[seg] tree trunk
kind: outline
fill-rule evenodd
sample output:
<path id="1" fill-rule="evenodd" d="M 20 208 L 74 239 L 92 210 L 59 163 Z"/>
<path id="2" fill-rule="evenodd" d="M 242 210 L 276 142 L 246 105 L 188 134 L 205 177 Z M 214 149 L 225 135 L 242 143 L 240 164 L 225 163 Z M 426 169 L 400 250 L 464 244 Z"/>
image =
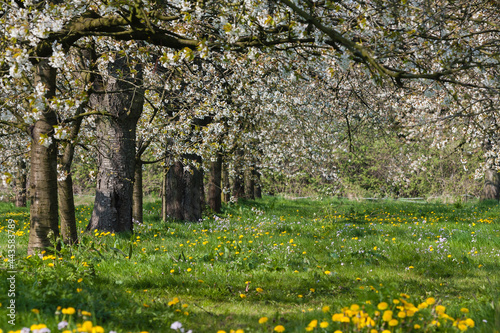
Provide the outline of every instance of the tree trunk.
<path id="1" fill-rule="evenodd" d="M 64 244 L 74 244 L 78 243 L 78 235 L 76 222 L 74 198 L 73 183 L 71 169 L 74 156 L 75 146 L 75 141 L 79 133 L 83 118 L 78 118 L 73 124 L 68 140 L 62 148 L 63 153 L 60 159 L 60 165 L 58 185 L 59 206 L 59 210 L 61 225 L 61 231 Z M 83 112 L 84 106 L 82 105 L 74 115 L 77 115 Z"/>
<path id="2" fill-rule="evenodd" d="M 235 175 L 233 182 L 232 196 L 236 202 L 240 199 L 244 197 L 244 177 L 242 173 L 237 172 Z"/>
<path id="3" fill-rule="evenodd" d="M 60 149 L 64 152 L 60 158 L 60 165 L 58 185 L 59 205 L 59 212 L 61 224 L 61 231 L 64 244 L 74 244 L 78 243 L 78 234 L 76 222 L 73 183 L 71 169 L 75 151 L 76 141 L 78 137 L 83 119 L 80 117 L 73 122 L 70 134 L 66 142 L 62 142 Z M 91 68 L 86 64 L 95 58 L 93 48 L 80 50 L 80 71 L 77 75 L 76 79 L 81 80 L 82 85 L 88 83 L 92 82 L 94 76 L 88 72 Z M 75 112 L 75 117 L 84 112 L 88 103 L 82 103 Z"/>
<path id="4" fill-rule="evenodd" d="M 184 170 L 184 184 L 185 188 L 183 206 L 183 220 L 188 221 L 193 221 L 195 222 L 201 220 L 203 211 L 204 201 L 203 175 L 203 170 L 201 166 L 202 160 L 200 156 L 190 154 L 185 156 L 185 158 L 197 163 L 200 167 L 199 168 L 191 166 L 189 170 Z"/>
<path id="5" fill-rule="evenodd" d="M 42 251 L 51 246 L 50 233 L 53 233 L 52 239 L 59 237 L 58 220 L 57 173 L 57 148 L 53 137 L 54 127 L 57 123 L 57 117 L 54 111 L 48 108 L 42 114 L 31 129 L 32 144 L 31 148 L 30 199 L 31 203 L 30 210 L 30 232 L 28 246 L 28 254 L 32 254 L 38 250 Z M 47 59 L 42 59 L 35 67 L 34 85 L 41 83 L 47 88 L 45 98 L 50 98 L 55 95 L 56 79 L 56 70 L 49 65 Z"/>
<path id="6" fill-rule="evenodd" d="M 69 173 L 64 180 L 58 181 L 59 210 L 61 223 L 61 231 L 64 244 L 74 244 L 78 243 L 78 236 L 76 223 L 75 210 L 74 198 L 73 193 L 73 183 L 71 174 Z"/>
<path id="7" fill-rule="evenodd" d="M 20 159 L 17 164 L 17 176 L 15 181 L 16 189 L 15 207 L 27 207 L 27 195 L 26 190 L 27 182 L 26 167 L 26 163 L 24 160 Z"/>
<path id="8" fill-rule="evenodd" d="M 180 161 L 176 161 L 173 165 L 170 166 L 165 176 L 164 199 L 164 218 L 165 222 L 169 216 L 170 217 L 179 220 L 183 220 L 183 208 L 182 210 L 183 202 L 184 191 L 183 176 L 183 166 Z"/>
<path id="9" fill-rule="evenodd" d="M 222 167 L 222 159 L 220 155 L 221 154 L 217 154 L 216 160 L 210 162 L 210 168 L 208 184 L 208 205 L 214 212 L 219 213 L 221 210 L 221 189 Z"/>
<path id="10" fill-rule="evenodd" d="M 257 169 L 258 168 L 254 168 L 253 172 L 253 176 L 255 181 L 254 192 L 254 197 L 259 199 L 262 198 L 262 193 L 260 181 L 260 174 Z"/>
<path id="11" fill-rule="evenodd" d="M 141 86 L 142 72 L 140 65 L 136 65 L 136 75 L 131 74 L 130 66 L 124 58 L 120 58 L 109 64 L 109 75 L 104 82 L 93 83 L 98 93 L 91 97 L 91 102 L 94 107 L 104 110 L 113 116 L 99 117 L 96 122 L 97 126 L 98 167 L 96 195 L 93 212 L 87 230 L 92 230 L 96 229 L 105 231 L 120 232 L 132 231 L 132 201 L 135 166 L 135 152 L 136 126 L 143 109 L 144 91 L 136 86 Z"/>
<path id="12" fill-rule="evenodd" d="M 253 168 L 251 169 L 247 169 L 244 174 L 245 174 L 245 182 L 244 186 L 245 198 L 248 199 L 254 200 L 255 198 L 254 193 L 254 189 Z"/>
<path id="13" fill-rule="evenodd" d="M 140 159 L 136 159 L 135 170 L 134 184 L 133 191 L 133 201 L 132 218 L 138 223 L 143 223 L 143 172 L 142 167 L 143 165 Z"/>
<path id="14" fill-rule="evenodd" d="M 241 198 L 243 198 L 245 194 L 244 184 L 244 180 L 243 163 L 244 165 L 243 159 L 244 153 L 242 149 L 238 149 L 236 157 L 234 163 L 234 167 L 235 175 L 233 181 L 233 185 L 232 194 L 233 198 L 237 201 Z"/>
<path id="15" fill-rule="evenodd" d="M 160 196 L 162 201 L 161 212 L 162 220 L 165 221 L 167 220 L 167 214 L 166 203 L 167 205 L 166 196 L 166 189 L 167 183 L 166 178 L 167 180 L 168 167 L 164 167 L 163 170 L 162 184 L 160 192 Z"/>
<path id="16" fill-rule="evenodd" d="M 202 211 L 204 203 L 203 180 L 203 173 L 202 169 L 191 166 L 185 170 L 184 166 L 179 160 L 171 165 L 166 175 L 165 181 L 164 209 L 163 217 L 165 221 L 170 217 L 178 220 L 187 221 L 199 221 L 202 217 Z M 201 157 L 194 155 L 185 155 L 185 159 L 190 159 L 201 164 Z"/>
<path id="17" fill-rule="evenodd" d="M 500 180 L 498 172 L 496 170 L 488 169 L 485 173 L 485 183 L 482 196 L 481 195 L 481 200 L 499 200 L 500 196 Z"/>
<path id="18" fill-rule="evenodd" d="M 229 203 L 231 195 L 230 188 L 230 179 L 228 169 L 228 165 L 227 163 L 223 163 L 222 170 L 223 194 L 223 200 L 225 203 Z"/>

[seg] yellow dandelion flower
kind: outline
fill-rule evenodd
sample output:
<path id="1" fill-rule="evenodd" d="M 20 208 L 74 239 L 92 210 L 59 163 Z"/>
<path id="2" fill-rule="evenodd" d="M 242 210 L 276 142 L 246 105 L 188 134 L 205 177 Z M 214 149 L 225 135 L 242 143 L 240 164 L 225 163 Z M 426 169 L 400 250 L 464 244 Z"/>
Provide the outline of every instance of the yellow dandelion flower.
<path id="1" fill-rule="evenodd" d="M 63 308 L 62 311 L 63 314 L 73 315 L 76 312 L 74 308 L 73 307 L 69 307 L 67 308 Z"/>
<path id="2" fill-rule="evenodd" d="M 330 311 L 330 307 L 328 306 L 323 306 L 322 309 L 323 312 L 326 313 Z"/>
<path id="3" fill-rule="evenodd" d="M 38 330 L 45 328 L 46 328 L 48 327 L 44 324 L 33 324 L 35 325 L 31 325 L 30 329 L 33 331 Z"/>
<path id="4" fill-rule="evenodd" d="M 246 296 L 247 295 L 243 294 L 238 295 L 241 297 L 239 298 L 246 298 Z"/>
<path id="5" fill-rule="evenodd" d="M 430 305 L 435 304 L 436 300 L 435 302 L 435 298 L 431 297 L 429 298 L 427 298 L 425 302 Z"/>
<path id="6" fill-rule="evenodd" d="M 423 309 L 427 308 L 429 304 L 425 302 L 422 303 L 418 305 L 418 309 Z"/>
<path id="7" fill-rule="evenodd" d="M 274 330 L 274 331 L 279 332 L 277 333 L 283 332 L 285 331 L 285 327 L 283 325 L 279 325 L 275 327 Z"/>
<path id="8" fill-rule="evenodd" d="M 442 314 L 446 311 L 446 307 L 441 305 L 437 305 L 439 306 L 436 306 L 435 310 L 437 314 Z"/>
<path id="9" fill-rule="evenodd" d="M 255 289 L 257 290 L 255 291 L 260 292 L 258 293 L 265 291 L 261 288 L 259 287 Z"/>
<path id="10" fill-rule="evenodd" d="M 378 304 L 377 307 L 380 310 L 386 310 L 388 307 L 388 303 L 384 302 L 382 302 Z"/>
<path id="11" fill-rule="evenodd" d="M 329 325 L 329 323 L 325 321 L 324 321 L 320 323 L 320 327 L 323 328 L 327 328 Z"/>
<path id="12" fill-rule="evenodd" d="M 318 324 L 318 320 L 315 319 L 311 321 L 308 325 L 310 327 L 316 328 Z"/>
<path id="13" fill-rule="evenodd" d="M 92 332 L 93 325 L 91 321 L 84 321 L 84 322 L 81 326 L 80 331 L 87 332 Z"/>
<path id="14" fill-rule="evenodd" d="M 466 308 L 462 308 L 459 310 L 463 313 L 469 313 L 469 310 Z"/>
<path id="15" fill-rule="evenodd" d="M 388 326 L 397 326 L 399 322 L 397 321 L 399 320 L 393 319 L 391 320 L 390 320 L 388 324 L 390 325 Z"/>
<path id="16" fill-rule="evenodd" d="M 393 312 L 390 310 L 386 310 L 383 315 L 382 317 L 383 321 L 390 322 L 388 321 L 392 320 L 392 316 Z"/>
<path id="17" fill-rule="evenodd" d="M 268 320 L 268 318 L 266 317 L 261 317 L 259 320 L 259 324 L 263 324 L 267 322 Z"/>
<path id="18" fill-rule="evenodd" d="M 470 319 L 472 318 L 467 318 L 465 321 L 466 325 L 472 328 L 476 325 L 475 324 L 474 320 Z"/>
<path id="19" fill-rule="evenodd" d="M 332 315 L 332 321 L 339 322 L 341 322 L 344 317 L 344 314 L 342 313 L 339 313 Z"/>

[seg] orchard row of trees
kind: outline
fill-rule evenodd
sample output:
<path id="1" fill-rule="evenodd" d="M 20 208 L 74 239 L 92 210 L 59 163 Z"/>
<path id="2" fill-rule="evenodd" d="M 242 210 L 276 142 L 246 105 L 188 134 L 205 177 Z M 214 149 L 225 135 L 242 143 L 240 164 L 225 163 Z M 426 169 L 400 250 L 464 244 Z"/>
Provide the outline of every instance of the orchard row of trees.
<path id="1" fill-rule="evenodd" d="M 3 154 L 1 169 L 4 181 L 9 182 L 28 165 L 31 224 L 29 253 L 50 246 L 48 235 L 59 236 L 59 222 L 64 242 L 77 243 L 73 193 L 72 166 L 75 154 L 84 159 L 94 156 L 97 164 L 95 205 L 88 228 L 121 232 L 133 230 L 133 219 L 142 220 L 142 165 L 161 162 L 165 167 L 163 190 L 163 214 L 182 220 L 199 220 L 204 203 L 203 174 L 209 173 L 207 202 L 214 211 L 220 210 L 221 191 L 236 198 L 258 192 L 259 175 L 269 171 L 290 174 L 300 171 L 335 181 L 345 164 L 346 152 L 363 162 L 363 151 L 355 146 L 356 132 L 372 133 L 378 141 L 392 134 L 407 145 L 425 143 L 436 149 L 455 149 L 467 164 L 468 151 L 481 151 L 484 166 L 476 171 L 476 179 L 499 166 L 497 131 L 500 53 L 500 20 L 495 2 L 483 0 L 414 1 L 300 1 L 278 0 L 213 1 L 205 0 L 150 1 L 136 0 L 73 2 L 19 0 L 0 3 L 0 137 Z M 407 169 L 396 169 L 387 180 L 391 185 L 408 186 Z M 412 160 L 411 167 L 421 169 L 429 155 L 413 156 L 410 150 L 401 153 L 401 159 Z M 30 158 L 23 158 L 27 146 Z"/>

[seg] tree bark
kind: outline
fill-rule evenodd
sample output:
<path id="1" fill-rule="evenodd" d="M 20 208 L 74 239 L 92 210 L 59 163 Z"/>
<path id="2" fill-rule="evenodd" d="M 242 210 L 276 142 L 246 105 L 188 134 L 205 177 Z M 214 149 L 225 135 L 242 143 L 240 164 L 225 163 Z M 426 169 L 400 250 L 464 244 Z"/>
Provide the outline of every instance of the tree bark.
<path id="1" fill-rule="evenodd" d="M 63 242 L 66 244 L 74 244 L 78 243 L 78 236 L 76 223 L 75 210 L 74 198 L 73 191 L 73 183 L 71 174 L 68 173 L 65 179 L 58 181 L 59 210 L 61 223 L 61 231 Z"/>
<path id="2" fill-rule="evenodd" d="M 208 204 L 211 209 L 216 213 L 220 213 L 222 204 L 221 192 L 222 168 L 222 159 L 220 154 L 217 154 L 215 161 L 210 161 L 210 167 L 208 185 Z"/>
<path id="3" fill-rule="evenodd" d="M 31 129 L 32 145 L 31 149 L 30 196 L 31 205 L 30 208 L 30 232 L 28 244 L 28 254 L 32 254 L 36 251 L 41 251 L 46 249 L 51 246 L 51 240 L 49 236 L 52 232 L 54 241 L 59 235 L 58 217 L 57 174 L 57 148 L 53 136 L 54 130 L 53 126 L 57 125 L 57 117 L 55 112 L 48 107 L 42 114 Z M 44 85 L 46 89 L 45 97 L 48 98 L 55 96 L 56 81 L 56 70 L 49 65 L 47 59 L 44 59 L 35 65 L 34 85 L 38 85 L 40 83 Z"/>
<path id="4" fill-rule="evenodd" d="M 27 183 L 26 166 L 26 162 L 24 160 L 20 159 L 17 164 L 17 176 L 15 182 L 16 188 L 15 207 L 27 207 L 27 193 L 26 189 Z"/>
<path id="5" fill-rule="evenodd" d="M 254 200 L 255 198 L 254 193 L 255 187 L 254 189 L 253 169 L 254 168 L 245 170 L 244 177 L 245 181 L 244 186 L 245 198 L 248 199 Z"/>
<path id="6" fill-rule="evenodd" d="M 184 170 L 184 184 L 185 188 L 183 206 L 183 220 L 195 222 L 201 220 L 203 211 L 204 201 L 203 174 L 204 175 L 201 165 L 202 160 L 200 156 L 190 154 L 185 156 L 187 159 L 197 163 L 200 167 L 199 168 L 192 166 L 188 170 Z"/>
<path id="7" fill-rule="evenodd" d="M 485 173 L 485 183 L 482 196 L 481 195 L 481 200 L 499 200 L 500 196 L 500 178 L 498 173 L 496 170 L 488 169 Z"/>
<path id="8" fill-rule="evenodd" d="M 71 169 L 75 152 L 76 141 L 78 137 L 83 119 L 80 117 L 73 122 L 70 134 L 66 142 L 62 142 L 60 149 L 63 151 L 60 161 L 60 165 L 58 185 L 59 209 L 62 239 L 65 244 L 74 244 L 78 243 L 78 234 L 76 222 L 73 183 Z M 88 83 L 92 81 L 94 75 L 88 74 L 89 68 L 86 64 L 87 61 L 92 61 L 93 57 L 93 48 L 82 50 L 80 54 L 81 58 L 81 71 L 76 79 L 80 80 L 84 83 Z M 87 102 L 80 105 L 74 115 L 77 116 L 84 112 Z"/>
<path id="9" fill-rule="evenodd" d="M 222 176 L 223 188 L 223 192 L 222 196 L 225 203 L 229 203 L 231 195 L 230 188 L 230 180 L 228 168 L 228 164 L 227 163 L 223 163 L 222 168 Z"/>
<path id="10" fill-rule="evenodd" d="M 91 219 L 86 230 L 92 230 L 96 229 L 105 231 L 120 232 L 132 231 L 132 201 L 135 166 L 135 151 L 136 129 L 137 122 L 142 112 L 144 99 L 144 91 L 140 87 L 142 83 L 142 69 L 140 65 L 135 66 L 135 75 L 131 73 L 130 64 L 126 62 L 125 58 L 118 58 L 108 66 L 109 75 L 104 82 L 100 81 L 94 83 L 97 93 L 90 98 L 93 106 L 104 110 L 113 116 L 99 117 L 96 122 L 97 130 L 98 164 L 97 186 L 94 207 Z"/>
<path id="11" fill-rule="evenodd" d="M 260 179 L 260 172 L 256 169 L 258 168 L 254 168 L 253 173 L 254 178 L 255 182 L 254 191 L 254 197 L 259 199 L 262 198 L 262 193 Z"/>
<path id="12" fill-rule="evenodd" d="M 184 191 L 183 176 L 183 164 L 179 161 L 175 161 L 168 169 L 165 176 L 164 201 L 164 213 L 163 220 L 165 220 L 169 217 L 179 220 L 183 220 L 183 208 L 182 210 L 183 202 Z"/>
<path id="13" fill-rule="evenodd" d="M 164 166 L 163 171 L 162 184 L 160 192 L 160 196 L 162 201 L 161 210 L 161 216 L 163 221 L 167 221 L 167 214 L 166 203 L 167 205 L 166 197 L 167 175 L 169 168 Z"/>
<path id="14" fill-rule="evenodd" d="M 136 159 L 135 170 L 134 182 L 133 191 L 133 200 L 132 217 L 135 222 L 143 224 L 143 171 L 142 169 L 143 165 L 140 159 Z"/>
<path id="15" fill-rule="evenodd" d="M 244 153 L 242 149 L 238 149 L 236 158 L 234 162 L 234 167 L 235 175 L 233 180 L 233 184 L 232 195 L 236 201 L 245 196 L 244 181 L 243 163 L 243 159 Z"/>
<path id="16" fill-rule="evenodd" d="M 242 173 L 238 172 L 235 175 L 233 182 L 232 196 L 236 202 L 240 199 L 244 197 L 244 176 Z"/>
<path id="17" fill-rule="evenodd" d="M 168 217 L 183 221 L 199 221 L 202 217 L 202 213 L 204 202 L 203 179 L 203 169 L 191 166 L 185 169 L 181 161 L 177 161 L 172 164 L 166 174 L 164 192 L 163 215 L 163 219 L 167 221 Z M 185 159 L 190 159 L 201 164 L 201 157 L 194 155 L 185 155 Z"/>

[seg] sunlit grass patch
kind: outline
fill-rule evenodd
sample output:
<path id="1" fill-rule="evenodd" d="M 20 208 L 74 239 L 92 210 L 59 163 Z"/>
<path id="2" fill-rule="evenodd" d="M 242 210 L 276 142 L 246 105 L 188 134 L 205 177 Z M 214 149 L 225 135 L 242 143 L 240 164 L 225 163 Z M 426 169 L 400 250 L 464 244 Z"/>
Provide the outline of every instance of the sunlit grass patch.
<path id="1" fill-rule="evenodd" d="M 227 207 L 220 216 L 207 216 L 199 223 L 161 222 L 159 202 L 145 204 L 145 225 L 135 227 L 134 234 L 117 234 L 101 231 L 80 234 L 80 245 L 74 248 L 63 246 L 58 253 L 26 257 L 29 223 L 28 211 L 3 204 L 0 208 L 0 241 L 6 240 L 4 229 L 8 219 L 16 218 L 18 254 L 17 297 L 18 328 L 38 323 L 56 328 L 59 319 L 53 316 L 59 306 L 92 313 L 92 324 L 106 330 L 159 332 L 172 331 L 171 324 L 180 323 L 184 329 L 199 332 L 235 331 L 254 332 L 271 332 L 282 329 L 286 332 L 316 331 L 321 332 L 386 330 L 390 332 L 415 330 L 430 331 L 434 330 L 491 332 L 499 326 L 500 225 L 497 218 L 499 211 L 498 205 L 470 203 L 461 206 L 431 203 L 419 204 L 398 201 L 358 202 L 335 200 L 285 200 L 274 196 Z M 416 308 L 430 297 L 437 301 L 425 310 L 403 318 L 393 300 L 401 298 L 401 294 L 411 295 L 411 302 Z M 82 232 L 91 215 L 92 206 L 78 206 L 77 211 L 78 226 Z M 393 318 L 386 322 L 377 305 L 384 302 L 389 303 Z M 6 313 L 7 295 L 1 294 L 0 316 Z M 376 325 L 361 327 L 353 322 L 367 314 L 363 324 L 374 321 Z M 332 319 L 335 314 L 349 317 L 349 325 Z M 6 286 L 5 270 L 0 270 L 2 291 Z M 2 246 L 0 261 L 7 257 Z M 33 307 L 40 310 L 37 315 L 32 312 Z M 322 310 L 329 306 L 328 314 Z"/>

